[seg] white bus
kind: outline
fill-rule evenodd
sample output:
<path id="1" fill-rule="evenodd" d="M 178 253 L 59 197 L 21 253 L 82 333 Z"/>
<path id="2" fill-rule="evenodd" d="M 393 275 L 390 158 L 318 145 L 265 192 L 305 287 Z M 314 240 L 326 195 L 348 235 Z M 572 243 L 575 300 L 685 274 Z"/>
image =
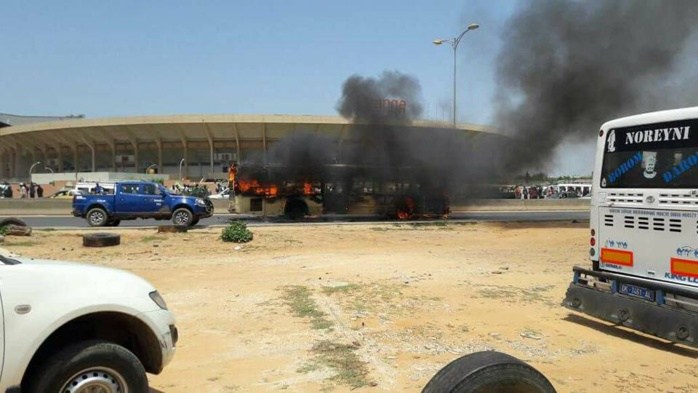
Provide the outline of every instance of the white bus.
<path id="1" fill-rule="evenodd" d="M 575 267 L 573 281 L 568 290 L 564 304 L 569 308 L 677 342 L 698 346 L 698 107 L 636 115 L 607 122 L 599 130 L 593 178 L 594 191 L 591 200 L 589 252 L 593 269 Z"/>

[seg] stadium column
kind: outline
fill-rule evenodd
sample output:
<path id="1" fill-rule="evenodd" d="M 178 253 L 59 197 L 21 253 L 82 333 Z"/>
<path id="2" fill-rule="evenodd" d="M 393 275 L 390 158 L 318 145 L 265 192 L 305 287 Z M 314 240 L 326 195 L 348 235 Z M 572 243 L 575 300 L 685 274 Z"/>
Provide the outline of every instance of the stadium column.
<path id="1" fill-rule="evenodd" d="M 91 170 L 92 172 L 96 172 L 96 156 L 95 147 L 94 143 L 90 141 L 84 136 L 82 136 L 82 138 L 84 142 L 88 147 L 91 151 Z"/>
<path id="2" fill-rule="evenodd" d="M 79 172 L 80 167 L 79 166 L 78 148 L 78 144 L 79 143 L 75 142 L 72 147 L 73 155 L 73 163 L 74 169 L 76 173 Z"/>
<path id="3" fill-rule="evenodd" d="M 57 144 L 56 146 L 58 165 L 58 172 L 64 172 L 63 156 L 62 151 L 62 146 L 61 144 Z"/>
<path id="4" fill-rule="evenodd" d="M 181 141 L 183 146 L 184 169 L 184 171 L 182 177 L 184 178 L 188 178 L 188 165 L 189 161 L 188 156 L 188 143 L 185 137 L 182 137 Z"/>
<path id="5" fill-rule="evenodd" d="M 213 176 L 214 170 L 214 147 L 213 138 L 209 128 L 207 124 L 206 123 L 202 123 L 204 132 L 208 140 L 209 144 L 210 158 L 209 156 L 210 168 L 211 176 Z"/>
<path id="6" fill-rule="evenodd" d="M 155 142 L 157 147 L 158 163 L 158 169 L 159 173 L 163 173 L 162 158 L 162 141 L 160 137 L 156 137 Z"/>
<path id="7" fill-rule="evenodd" d="M 8 177 L 7 170 L 7 162 L 6 164 L 7 156 L 7 151 L 4 147 L 0 152 L 0 179 L 4 179 Z"/>

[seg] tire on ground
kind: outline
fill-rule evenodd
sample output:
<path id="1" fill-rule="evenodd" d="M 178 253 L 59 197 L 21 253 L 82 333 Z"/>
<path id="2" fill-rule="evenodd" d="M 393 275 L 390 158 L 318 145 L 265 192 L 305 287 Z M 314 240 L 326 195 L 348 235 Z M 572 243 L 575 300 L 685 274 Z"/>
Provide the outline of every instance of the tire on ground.
<path id="1" fill-rule="evenodd" d="M 200 217 L 194 217 L 192 220 L 190 225 L 192 226 L 196 225 L 200 221 Z"/>
<path id="2" fill-rule="evenodd" d="M 98 208 L 93 208 L 88 211 L 86 217 L 88 225 L 95 227 L 105 226 L 109 220 L 108 216 L 105 210 L 101 208 L 97 207 Z"/>
<path id="3" fill-rule="evenodd" d="M 124 347 L 108 342 L 97 340 L 89 340 L 70 345 L 50 356 L 38 367 L 28 381 L 28 386 L 23 386 L 22 391 L 33 393 L 76 391 L 93 391 L 90 389 L 103 389 L 107 387 L 113 391 L 148 392 L 148 383 L 144 368 L 137 357 Z"/>
<path id="4" fill-rule="evenodd" d="M 466 355 L 451 362 L 434 375 L 424 388 L 421 393 L 539 393 L 556 393 L 555 389 L 543 374 L 524 362 L 512 356 L 503 353 L 492 351 L 485 351 Z"/>
<path id="5" fill-rule="evenodd" d="M 83 246 L 88 247 L 103 247 L 119 245 L 120 243 L 120 235 L 116 234 L 108 233 L 93 233 L 83 235 Z"/>
<path id="6" fill-rule="evenodd" d="M 189 209 L 185 208 L 178 208 L 173 212 L 172 219 L 174 225 L 181 226 L 190 226 L 194 218 L 192 213 Z"/>
<path id="7" fill-rule="evenodd" d="M 8 225 L 27 226 L 27 224 L 22 220 L 15 217 L 7 217 L 9 218 L 0 219 L 0 227 L 6 226 Z"/>

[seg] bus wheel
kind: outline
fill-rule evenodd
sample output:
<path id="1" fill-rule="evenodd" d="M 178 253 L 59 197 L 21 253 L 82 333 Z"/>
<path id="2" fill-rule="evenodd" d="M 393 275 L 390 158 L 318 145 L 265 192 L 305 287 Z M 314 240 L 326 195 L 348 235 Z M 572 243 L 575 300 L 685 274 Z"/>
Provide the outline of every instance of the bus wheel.
<path id="1" fill-rule="evenodd" d="M 298 220 L 309 214 L 309 209 L 307 204 L 303 200 L 299 199 L 292 198 L 287 200 L 284 209 L 284 215 L 290 219 L 294 220 Z"/>

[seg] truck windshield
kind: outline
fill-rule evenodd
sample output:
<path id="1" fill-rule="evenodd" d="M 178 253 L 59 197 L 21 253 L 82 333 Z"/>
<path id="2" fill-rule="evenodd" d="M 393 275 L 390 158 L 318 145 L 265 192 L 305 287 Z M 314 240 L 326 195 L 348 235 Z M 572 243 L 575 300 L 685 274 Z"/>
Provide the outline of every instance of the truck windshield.
<path id="1" fill-rule="evenodd" d="M 162 185 L 158 184 L 158 189 L 160 193 L 165 193 L 166 195 L 170 195 L 170 193 L 168 189 Z"/>
<path id="2" fill-rule="evenodd" d="M 642 125 L 609 130 L 606 136 L 600 186 L 604 188 L 698 188 L 698 118 L 678 121 Z"/>

